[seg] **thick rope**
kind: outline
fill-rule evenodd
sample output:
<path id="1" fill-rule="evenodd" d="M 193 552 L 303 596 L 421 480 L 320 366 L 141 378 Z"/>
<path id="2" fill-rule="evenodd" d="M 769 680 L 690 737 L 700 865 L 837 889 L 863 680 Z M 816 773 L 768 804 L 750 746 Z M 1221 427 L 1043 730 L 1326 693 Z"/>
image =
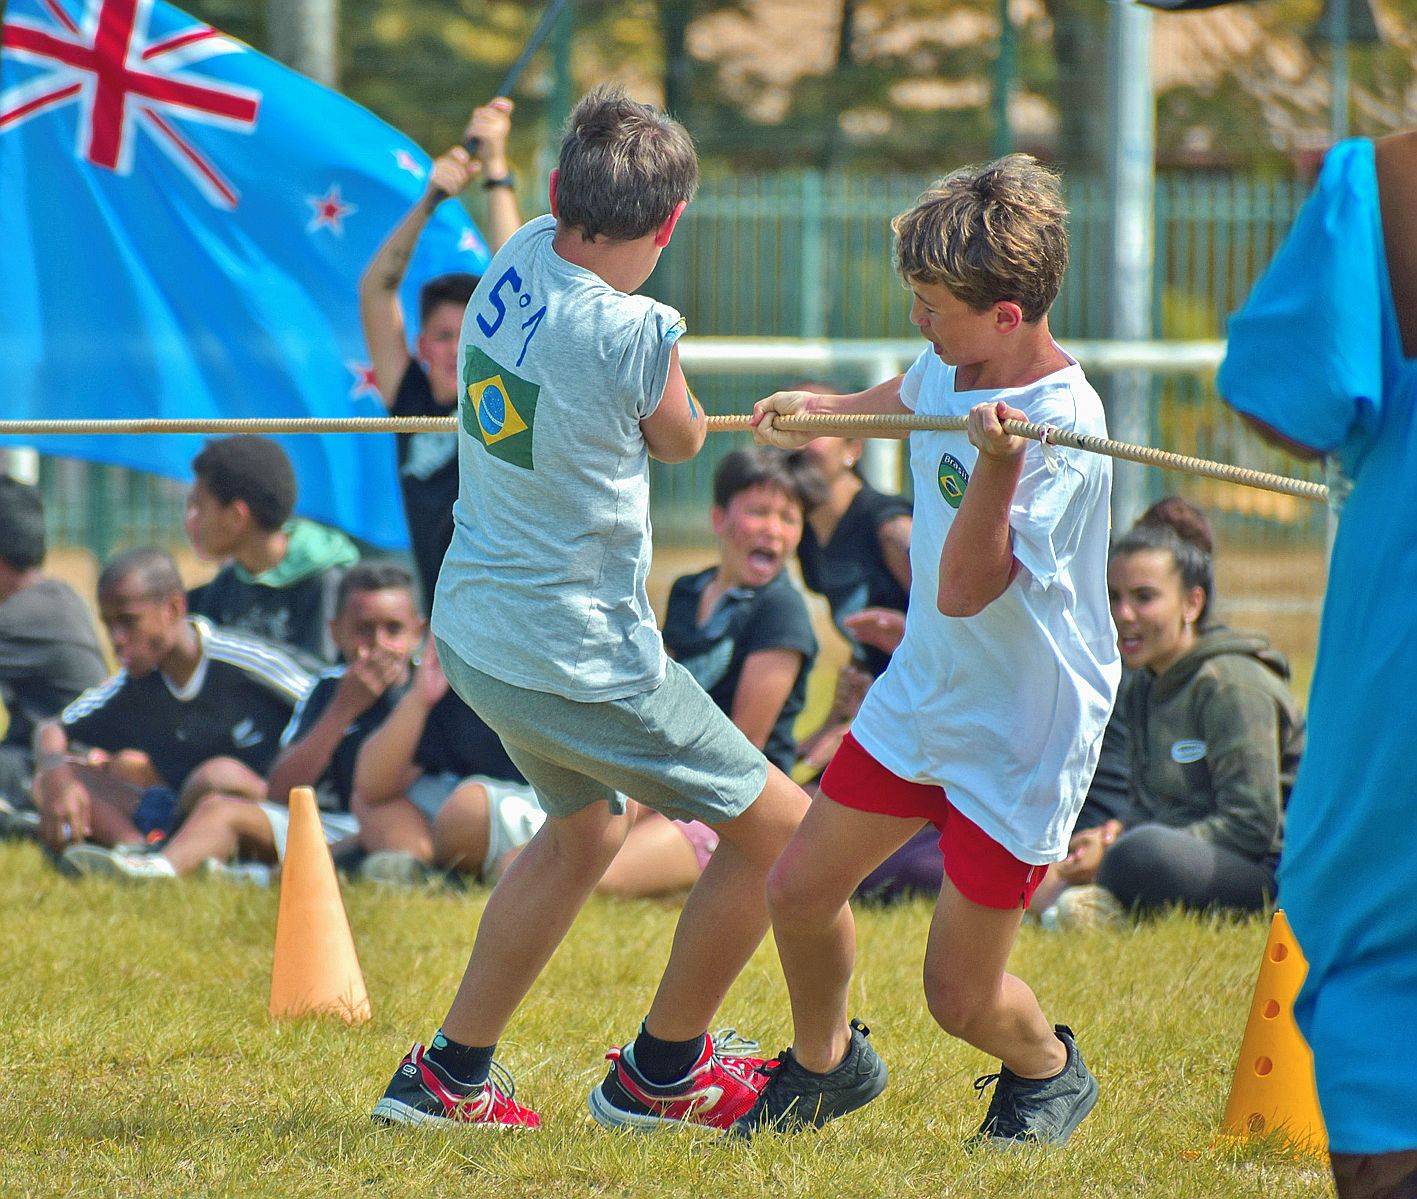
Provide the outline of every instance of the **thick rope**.
<path id="1" fill-rule="evenodd" d="M 117 434 L 289 434 L 365 432 L 405 433 L 456 430 L 456 416 L 426 416 L 422 417 L 266 418 L 189 419 L 177 418 L 0 421 L 0 435 L 15 436 Z M 1318 501 L 1327 500 L 1328 488 L 1324 485 L 1098 437 L 1077 434 L 1023 421 L 1007 420 L 1003 427 L 1010 433 L 1049 444 L 1074 448 L 1175 471 Z M 784 430 L 857 435 L 905 433 L 911 431 L 964 431 L 967 417 L 928 417 L 909 414 L 846 415 L 777 416 L 776 425 Z M 746 431 L 751 427 L 749 415 L 708 416 L 709 431 Z"/>

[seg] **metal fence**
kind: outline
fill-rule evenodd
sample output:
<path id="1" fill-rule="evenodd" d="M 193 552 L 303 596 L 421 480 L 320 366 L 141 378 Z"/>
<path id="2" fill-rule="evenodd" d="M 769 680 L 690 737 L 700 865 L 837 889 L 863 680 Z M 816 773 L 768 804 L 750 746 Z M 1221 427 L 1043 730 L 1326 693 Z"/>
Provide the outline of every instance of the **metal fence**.
<path id="1" fill-rule="evenodd" d="M 890 218 L 910 206 L 929 179 L 902 175 L 832 174 L 806 170 L 770 174 L 709 176 L 646 290 L 683 311 L 693 336 L 864 339 L 909 339 L 908 294 L 891 268 Z M 1217 338 L 1291 223 L 1305 190 L 1298 183 L 1238 177 L 1163 176 L 1157 180 L 1154 336 L 1165 339 Z M 184 485 L 120 469 L 47 459 L 39 472 L 49 505 L 54 544 L 85 547 L 101 558 L 126 543 L 181 543 Z M 1207 378 L 1187 372 L 1154 376 L 1151 444 L 1284 472 L 1293 464 L 1275 462 L 1219 403 Z M 1050 320 L 1062 340 L 1103 337 L 1108 284 L 1106 192 L 1101 181 L 1070 180 L 1072 266 Z M 709 482 L 716 460 L 739 439 L 724 435 L 695 463 L 654 471 L 655 524 L 667 538 L 706 537 Z M 1202 489 L 1224 520 L 1262 540 L 1321 537 L 1322 520 L 1311 512 L 1231 496 L 1240 488 Z M 743 411 L 755 397 L 805 377 L 800 366 L 786 364 L 693 379 L 696 391 L 710 412 Z M 881 378 L 881 362 L 828 373 L 826 381 L 852 387 Z M 1153 495 L 1176 488 L 1176 480 L 1158 475 L 1147 483 Z M 1095 378 L 1106 400 L 1106 375 Z"/>

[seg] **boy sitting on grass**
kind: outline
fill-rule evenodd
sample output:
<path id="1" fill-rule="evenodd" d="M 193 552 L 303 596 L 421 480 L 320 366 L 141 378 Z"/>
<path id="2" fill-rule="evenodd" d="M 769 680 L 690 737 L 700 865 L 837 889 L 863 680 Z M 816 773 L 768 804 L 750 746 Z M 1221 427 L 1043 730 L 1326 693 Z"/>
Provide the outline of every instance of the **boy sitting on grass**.
<path id="1" fill-rule="evenodd" d="M 1024 910 L 1050 863 L 1062 858 L 1090 781 L 1121 671 L 1106 590 L 1110 461 L 1101 455 L 1041 445 L 1006 433 L 1000 422 L 1012 418 L 1105 437 L 1102 405 L 1077 364 L 1053 341 L 1046 318 L 1067 266 L 1066 213 L 1055 176 L 1026 155 L 1015 155 L 943 178 L 894 223 L 897 267 L 913 294 L 912 319 L 931 346 L 905 374 L 854 396 L 775 393 L 754 410 L 759 438 L 792 449 L 812 436 L 775 427 L 779 414 L 902 413 L 968 417 L 968 432 L 920 431 L 909 433 L 915 502 L 911 549 L 912 584 L 903 641 L 866 696 L 806 818 L 769 877 L 769 907 L 792 1002 L 795 1041 L 752 1111 L 736 1124 L 740 1133 L 818 1125 L 867 1103 L 884 1089 L 887 1071 L 846 1009 L 854 956 L 854 924 L 847 900 L 864 876 L 929 822 L 940 828 L 945 875 L 926 947 L 924 978 L 929 1011 L 946 1031 L 1002 1060 L 991 1104 L 976 1142 L 1064 1142 L 1096 1102 L 1098 1088 L 1065 1025 L 1051 1026 L 1030 988 L 1005 970 Z"/>
<path id="2" fill-rule="evenodd" d="M 784 569 L 798 548 L 806 515 L 823 487 L 819 473 L 804 459 L 761 446 L 732 451 L 721 460 L 714 473 L 711 521 L 721 552 L 719 564 L 673 581 L 662 626 L 666 652 L 687 669 L 740 730 L 776 767 L 789 772 L 796 759 L 795 721 L 802 708 L 817 645 L 806 603 Z M 688 889 L 701 875 L 719 841 L 712 828 L 700 821 L 672 821 L 650 808 L 639 807 L 627 840 L 596 888 L 599 893 L 624 897 L 655 896 Z"/>
<path id="3" fill-rule="evenodd" d="M 351 810 L 356 756 L 367 736 L 384 722 L 408 687 L 412 656 L 424 633 L 424 622 L 418 612 L 410 572 L 394 563 L 360 563 L 343 576 L 329 635 L 342 656 L 342 663 L 323 672 L 296 708 L 282 736 L 280 751 L 270 769 L 265 801 L 219 791 L 206 795 L 158 854 L 92 846 L 70 853 L 69 862 L 85 872 L 141 879 L 170 879 L 191 874 L 213 862 L 211 872 L 260 881 L 266 873 L 227 866 L 234 858 L 258 864 L 283 861 L 289 821 L 289 794 L 296 785 L 315 788 L 326 841 L 332 845 L 360 831 Z"/>
<path id="4" fill-rule="evenodd" d="M 188 496 L 185 525 L 190 541 L 200 557 L 225 562 L 213 579 L 189 593 L 189 610 L 223 627 L 246 632 L 292 650 L 314 669 L 335 660 L 337 651 L 330 634 L 339 584 L 345 570 L 359 560 L 359 550 L 343 532 L 303 519 L 291 519 L 297 496 L 296 478 L 290 460 L 278 443 L 265 437 L 246 435 L 212 440 L 193 460 L 194 481 Z"/>
<path id="5" fill-rule="evenodd" d="M 259 801 L 266 793 L 265 777 L 295 706 L 309 689 L 311 678 L 284 652 L 255 638 L 213 628 L 205 619 L 188 616 L 186 597 L 175 563 L 164 550 L 141 548 L 119 553 L 100 572 L 97 593 L 100 615 L 122 669 L 114 676 L 80 695 L 56 718 L 37 729 L 35 796 L 40 813 L 40 839 L 80 871 L 86 842 L 107 846 L 160 842 L 210 792 L 234 793 Z"/>

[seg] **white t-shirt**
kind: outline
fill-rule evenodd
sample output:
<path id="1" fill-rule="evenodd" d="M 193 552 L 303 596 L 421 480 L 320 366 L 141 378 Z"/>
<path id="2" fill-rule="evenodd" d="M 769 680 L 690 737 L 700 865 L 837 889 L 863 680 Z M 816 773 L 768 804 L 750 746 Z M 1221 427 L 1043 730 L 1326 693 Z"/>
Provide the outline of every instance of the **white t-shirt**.
<path id="1" fill-rule="evenodd" d="M 1019 572 L 1002 595 L 972 618 L 941 616 L 937 604 L 940 553 L 978 455 L 964 432 L 916 432 L 909 439 L 914 495 L 911 596 L 903 642 L 871 688 L 853 725 L 853 735 L 876 760 L 904 780 L 943 786 L 952 805 L 1023 862 L 1041 864 L 1061 859 L 1089 786 L 1120 675 L 1119 653 L 1106 588 L 1111 459 L 1084 451 L 1029 443 L 1009 519 Z M 1076 362 L 1023 388 L 955 392 L 955 370 L 926 349 L 908 371 L 901 385 L 901 402 L 921 415 L 965 415 L 977 403 L 1003 400 L 1035 422 L 1089 435 L 1106 436 L 1103 407 Z"/>

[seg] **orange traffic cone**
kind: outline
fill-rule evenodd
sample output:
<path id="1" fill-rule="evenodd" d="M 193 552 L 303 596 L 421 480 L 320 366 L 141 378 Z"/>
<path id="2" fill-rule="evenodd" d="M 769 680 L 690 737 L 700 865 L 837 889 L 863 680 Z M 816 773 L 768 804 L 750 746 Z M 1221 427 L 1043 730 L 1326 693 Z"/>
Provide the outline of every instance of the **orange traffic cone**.
<path id="1" fill-rule="evenodd" d="M 1307 963 L 1282 911 L 1275 911 L 1242 1044 L 1235 1077 L 1218 1140 L 1243 1140 L 1277 1133 L 1297 1147 L 1320 1155 L 1328 1150 L 1326 1131 L 1317 1098 L 1312 1053 L 1293 1019 L 1293 1004 L 1307 972 Z"/>
<path id="2" fill-rule="evenodd" d="M 368 1019 L 372 1011 L 355 950 L 332 859 L 320 825 L 314 791 L 308 787 L 296 787 L 290 792 L 290 815 L 285 857 L 282 869 L 269 1009 L 273 1018 L 292 1017 L 314 1012 L 336 1014 L 352 1024 Z"/>

